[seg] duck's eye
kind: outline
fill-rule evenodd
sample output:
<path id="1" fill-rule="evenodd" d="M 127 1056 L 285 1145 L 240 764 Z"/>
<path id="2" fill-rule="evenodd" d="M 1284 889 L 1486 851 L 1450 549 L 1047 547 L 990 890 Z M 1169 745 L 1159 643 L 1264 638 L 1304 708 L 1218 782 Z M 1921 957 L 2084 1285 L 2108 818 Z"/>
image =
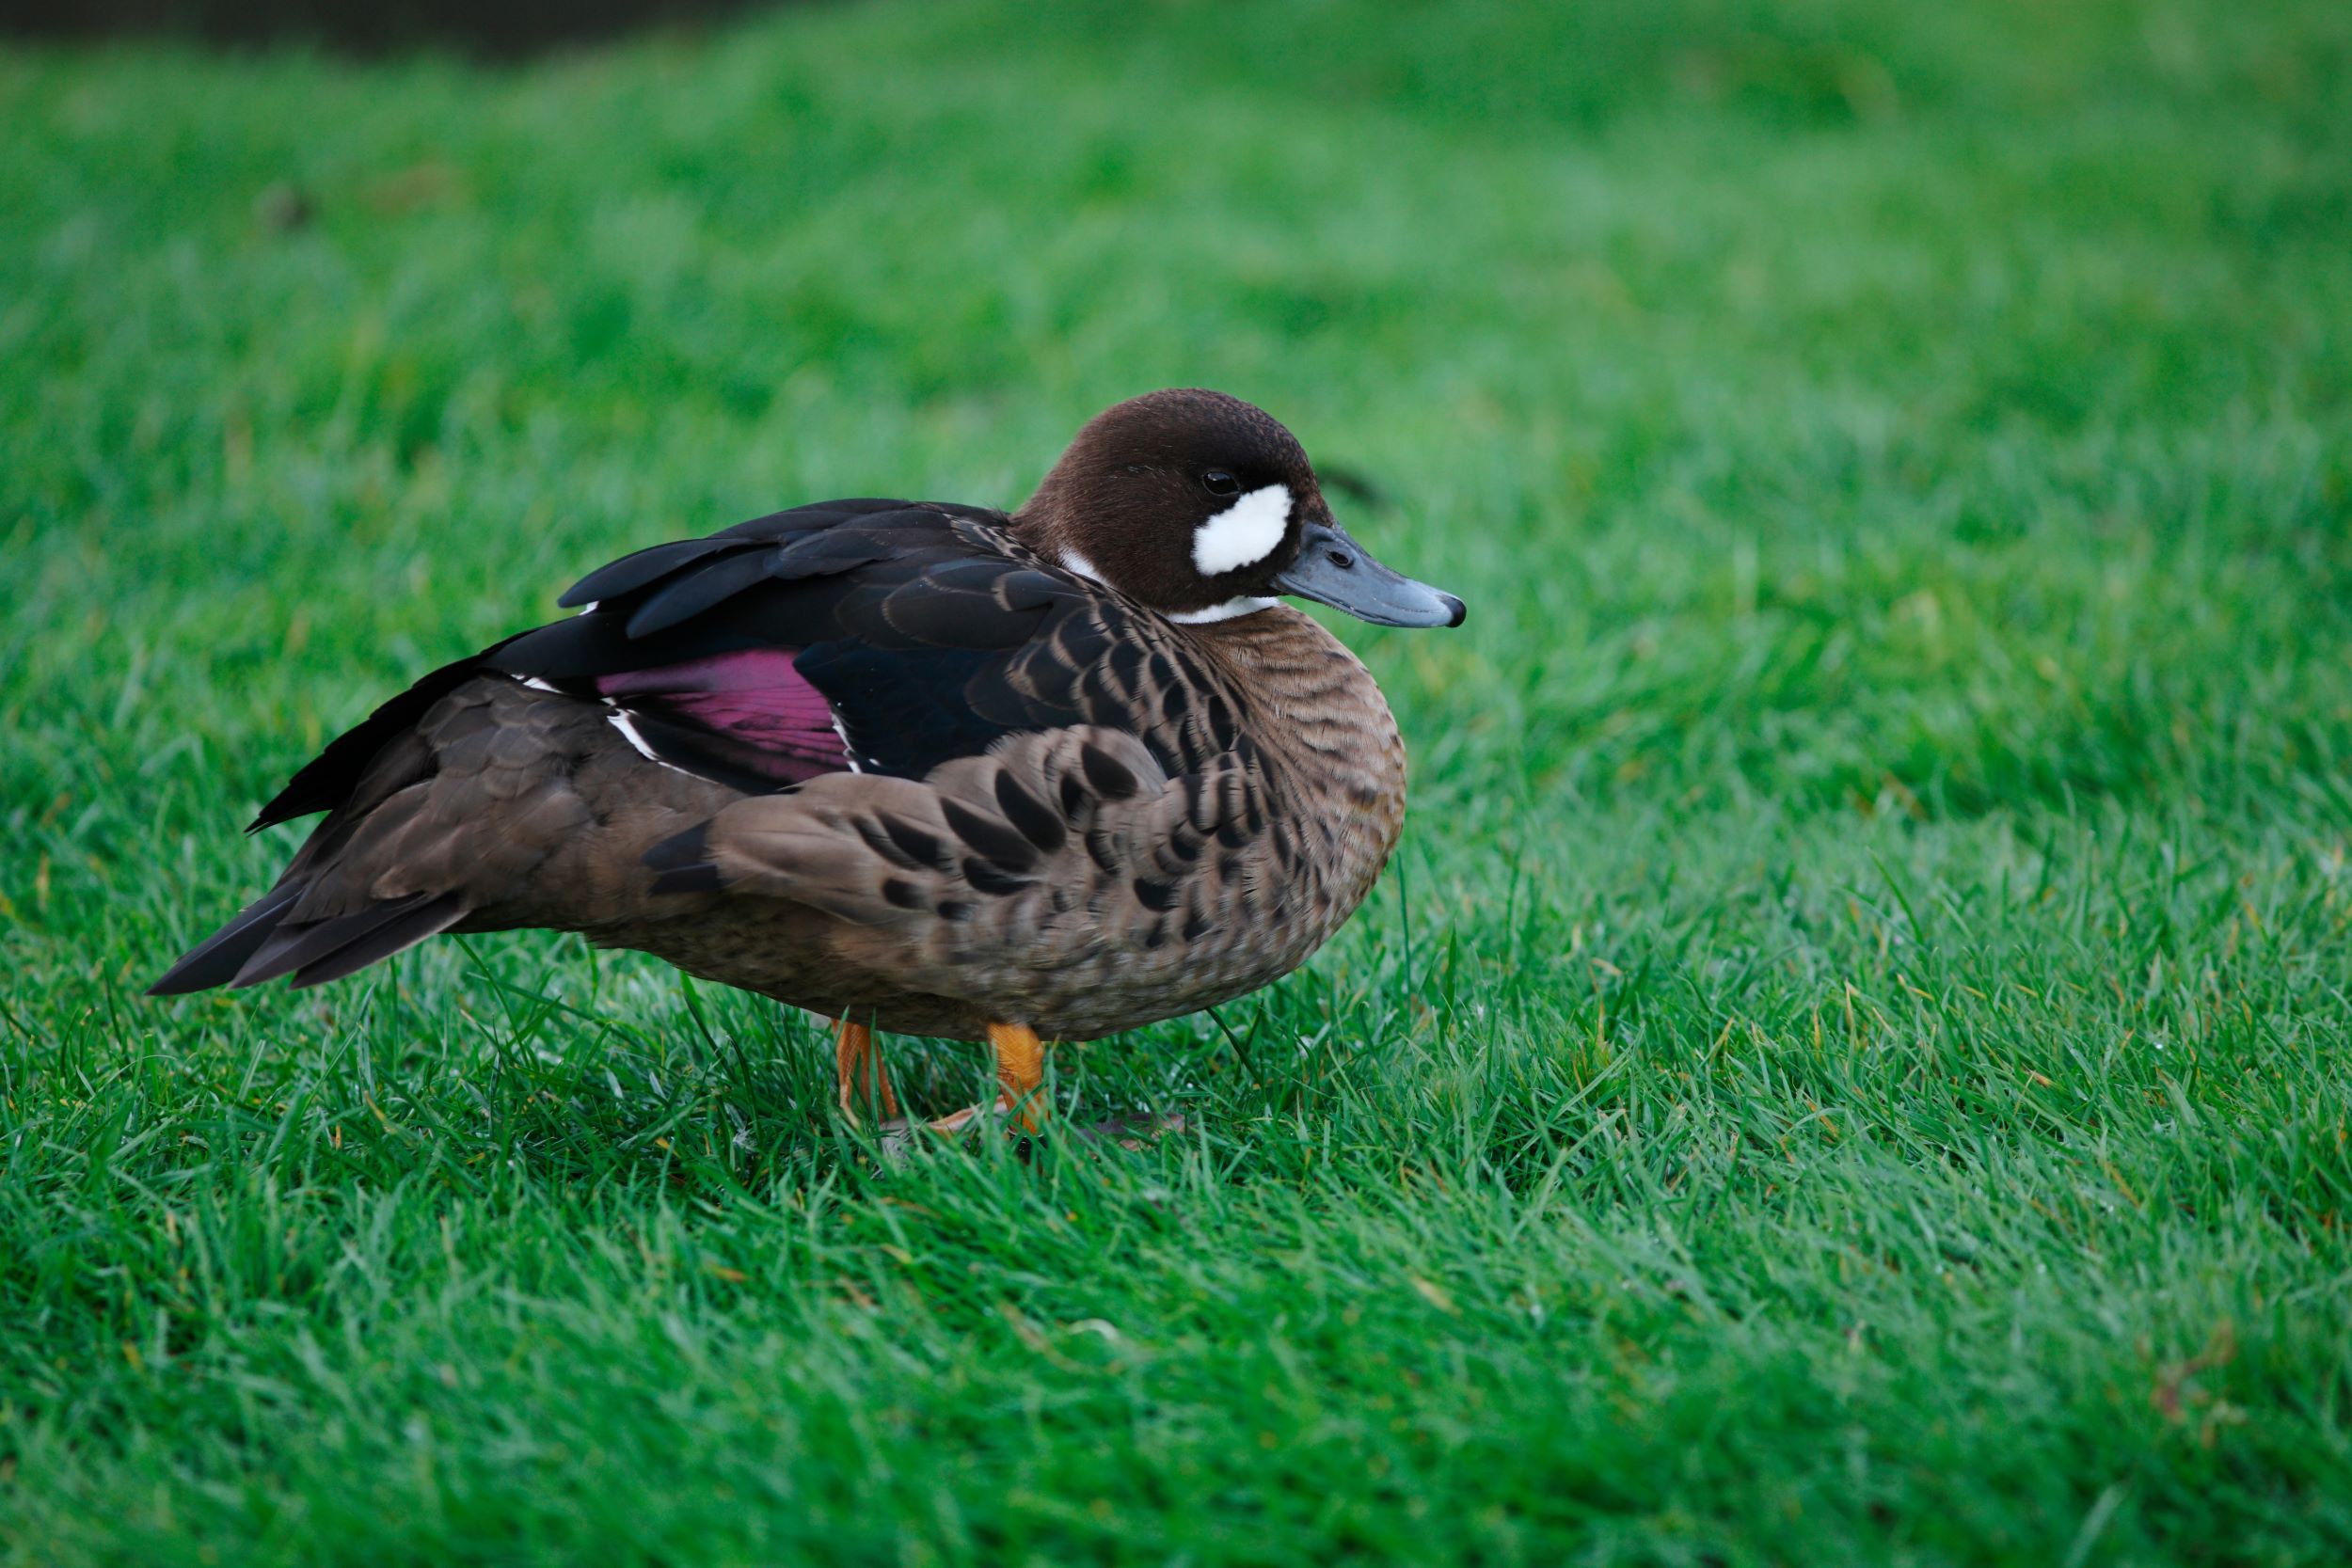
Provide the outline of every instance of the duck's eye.
<path id="1" fill-rule="evenodd" d="M 1220 469 L 1211 469 L 1202 474 L 1201 481 L 1205 489 L 1214 496 L 1228 497 L 1237 494 L 1240 488 L 1239 481 L 1231 472 Z"/>

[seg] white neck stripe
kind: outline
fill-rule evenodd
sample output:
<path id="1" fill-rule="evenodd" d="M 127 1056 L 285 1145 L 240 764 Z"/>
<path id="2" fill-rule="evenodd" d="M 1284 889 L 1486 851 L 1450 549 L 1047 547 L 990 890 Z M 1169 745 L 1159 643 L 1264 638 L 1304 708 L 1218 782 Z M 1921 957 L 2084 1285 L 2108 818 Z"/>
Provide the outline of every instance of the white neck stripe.
<path id="1" fill-rule="evenodd" d="M 1280 601 L 1270 597 L 1239 596 L 1222 603 L 1196 610 L 1167 612 L 1166 619 L 1184 626 L 1210 624 L 1252 614 L 1273 607 Z"/>

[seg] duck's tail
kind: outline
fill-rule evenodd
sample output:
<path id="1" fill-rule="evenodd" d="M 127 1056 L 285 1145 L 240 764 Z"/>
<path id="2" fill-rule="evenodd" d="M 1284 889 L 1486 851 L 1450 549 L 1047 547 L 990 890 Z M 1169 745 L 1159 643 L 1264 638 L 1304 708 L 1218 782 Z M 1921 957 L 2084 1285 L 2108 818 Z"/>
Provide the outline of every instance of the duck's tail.
<path id="1" fill-rule="evenodd" d="M 182 995 L 225 986 L 246 987 L 288 975 L 296 990 L 342 977 L 458 924 L 469 911 L 459 893 L 414 894 L 315 921 L 293 918 L 310 884 L 290 877 L 185 955 L 147 990 L 153 996 Z"/>
<path id="2" fill-rule="evenodd" d="M 637 853 L 741 797 L 738 791 L 667 768 L 645 768 L 600 703 L 536 688 L 505 673 L 451 680 L 441 671 L 331 746 L 263 814 L 260 826 L 314 810 L 328 812 L 272 889 L 177 961 L 149 990 L 163 997 L 289 977 L 297 989 L 342 977 L 442 931 L 536 926 L 580 928 L 626 919 L 647 905 L 654 873 L 636 865 Z"/>

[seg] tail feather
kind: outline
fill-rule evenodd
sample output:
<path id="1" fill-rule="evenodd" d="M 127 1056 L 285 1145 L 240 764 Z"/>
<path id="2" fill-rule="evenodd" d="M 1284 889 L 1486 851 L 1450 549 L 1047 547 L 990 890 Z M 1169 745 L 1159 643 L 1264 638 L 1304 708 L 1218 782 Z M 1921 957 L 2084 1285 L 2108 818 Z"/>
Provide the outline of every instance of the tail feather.
<path id="1" fill-rule="evenodd" d="M 447 892 L 366 932 L 325 958 L 306 964 L 294 974 L 290 988 L 299 990 L 342 977 L 455 926 L 469 911 L 460 895 Z"/>
<path id="2" fill-rule="evenodd" d="M 270 891 L 186 954 L 148 989 L 149 996 L 171 996 L 192 993 L 230 984 L 254 953 L 275 934 L 279 921 L 305 890 L 300 884 L 282 885 Z"/>
<path id="3" fill-rule="evenodd" d="M 418 893 L 314 922 L 282 925 L 253 951 L 230 983 L 242 989 L 292 974 L 296 986 L 314 984 L 344 974 L 434 934 L 463 918 L 466 907 L 460 895 Z"/>
<path id="4" fill-rule="evenodd" d="M 635 888 L 614 889 L 581 839 L 650 813 L 656 824 L 713 809 L 729 795 L 722 786 L 665 769 L 643 769 L 601 705 L 459 662 L 423 680 L 327 749 L 262 814 L 263 825 L 310 811 L 328 810 L 273 889 L 172 966 L 151 988 L 159 997 L 287 978 L 298 989 L 342 977 L 451 927 L 484 920 L 498 926 L 559 924 L 574 905 L 627 908 Z M 617 760 L 650 780 L 608 784 L 599 758 Z M 605 792 L 594 803 L 581 790 L 584 778 Z"/>

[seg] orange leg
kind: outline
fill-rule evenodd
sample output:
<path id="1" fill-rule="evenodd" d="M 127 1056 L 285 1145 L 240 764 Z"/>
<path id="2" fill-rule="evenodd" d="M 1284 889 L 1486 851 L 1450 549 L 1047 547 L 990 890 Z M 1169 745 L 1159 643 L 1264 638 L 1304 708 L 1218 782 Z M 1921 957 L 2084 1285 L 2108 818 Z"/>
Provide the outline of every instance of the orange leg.
<path id="1" fill-rule="evenodd" d="M 1038 1133 L 1050 1115 L 1051 1105 L 1043 1092 L 1043 1047 L 1035 1030 L 1025 1024 L 990 1023 L 987 1033 L 995 1055 L 1001 1092 L 1000 1106 L 1015 1113 L 1019 1124 L 1025 1132 Z"/>
<path id="2" fill-rule="evenodd" d="M 856 1121 L 855 1101 L 863 1094 L 878 1093 L 881 1110 L 885 1118 L 898 1118 L 900 1110 L 868 1026 L 844 1019 L 837 1023 L 836 1053 L 838 1102 L 845 1117 Z"/>
<path id="3" fill-rule="evenodd" d="M 1034 1030 L 1027 1025 L 991 1023 L 986 1030 L 995 1059 L 1000 1093 L 993 1105 L 977 1104 L 921 1124 L 934 1133 L 958 1133 L 989 1114 L 1011 1114 L 1022 1132 L 1041 1133 L 1052 1109 L 1043 1090 L 1043 1046 Z M 849 1030 L 858 1026 L 844 1024 L 843 1062 L 850 1061 Z M 847 1111 L 850 1069 L 844 1067 L 844 1107 Z M 887 1103 L 895 1117 L 895 1101 Z M 889 1093 L 885 1080 L 882 1092 Z"/>

